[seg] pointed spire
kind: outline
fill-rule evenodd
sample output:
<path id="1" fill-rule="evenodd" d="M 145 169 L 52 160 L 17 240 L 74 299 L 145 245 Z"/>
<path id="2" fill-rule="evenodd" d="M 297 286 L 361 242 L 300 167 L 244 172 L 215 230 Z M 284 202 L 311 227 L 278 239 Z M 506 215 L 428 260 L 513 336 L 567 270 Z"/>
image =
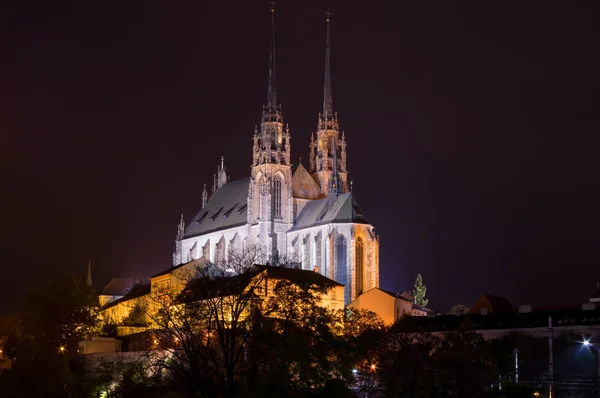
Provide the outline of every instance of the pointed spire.
<path id="1" fill-rule="evenodd" d="M 205 208 L 208 201 L 208 193 L 206 188 L 206 184 L 204 184 L 204 187 L 202 195 L 202 208 Z"/>
<path id="2" fill-rule="evenodd" d="M 328 10 L 326 14 L 327 29 L 326 38 L 325 71 L 324 90 L 323 113 L 323 117 L 333 117 L 333 110 L 332 95 L 331 84 L 330 61 L 330 24 L 331 14 Z"/>
<path id="3" fill-rule="evenodd" d="M 178 228 L 176 240 L 180 240 L 184 237 L 185 229 L 185 224 L 184 220 L 183 213 L 181 215 L 180 222 L 178 226 Z"/>
<path id="4" fill-rule="evenodd" d="M 275 32 L 274 28 L 275 2 L 271 1 L 271 15 L 272 35 L 270 49 L 269 69 L 268 90 L 268 94 L 267 107 L 273 109 L 277 107 L 276 84 L 276 74 L 275 51 Z"/>
<path id="5" fill-rule="evenodd" d="M 89 260 L 88 267 L 86 283 L 87 286 L 92 286 L 92 282 L 91 267 L 91 260 Z"/>
<path id="6" fill-rule="evenodd" d="M 224 156 L 222 156 L 221 159 L 221 164 L 217 171 L 217 183 L 216 185 L 217 189 L 221 187 L 226 184 L 228 180 L 225 167 L 224 166 Z"/>

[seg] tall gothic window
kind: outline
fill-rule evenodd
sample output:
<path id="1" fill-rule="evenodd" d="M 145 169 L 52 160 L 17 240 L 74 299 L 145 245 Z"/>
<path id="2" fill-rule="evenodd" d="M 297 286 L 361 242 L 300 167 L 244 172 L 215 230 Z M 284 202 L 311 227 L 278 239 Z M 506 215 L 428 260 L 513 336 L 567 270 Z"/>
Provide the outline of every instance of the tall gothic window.
<path id="1" fill-rule="evenodd" d="M 364 259 L 363 248 L 363 240 L 359 237 L 356 242 L 356 297 L 363 292 L 363 263 Z"/>
<path id="2" fill-rule="evenodd" d="M 348 286 L 347 256 L 347 248 L 346 239 L 340 235 L 337 240 L 336 247 L 336 258 L 337 262 L 336 271 L 336 281 L 341 284 L 345 286 L 345 295 L 344 299 L 346 306 L 350 301 L 350 286 Z"/>
<path id="3" fill-rule="evenodd" d="M 282 192 L 282 183 L 280 178 L 276 177 L 274 180 L 274 217 L 278 218 L 281 217 Z"/>
<path id="4" fill-rule="evenodd" d="M 310 237 L 308 234 L 307 236 L 303 238 L 304 248 L 304 254 L 303 252 L 304 258 L 303 265 L 303 269 L 311 269 L 311 262 L 310 264 L 311 258 L 311 252 Z"/>
<path id="5" fill-rule="evenodd" d="M 323 270 L 322 274 L 327 277 L 330 277 L 329 270 L 329 246 L 330 248 L 329 242 L 329 238 L 328 235 L 325 239 L 324 259 L 323 264 Z"/>

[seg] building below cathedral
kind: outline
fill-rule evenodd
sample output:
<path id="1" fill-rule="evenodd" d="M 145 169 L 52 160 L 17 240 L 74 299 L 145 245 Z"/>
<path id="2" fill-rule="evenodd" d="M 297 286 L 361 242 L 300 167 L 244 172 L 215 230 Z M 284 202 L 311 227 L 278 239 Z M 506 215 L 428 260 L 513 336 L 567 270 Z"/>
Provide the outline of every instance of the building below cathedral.
<path id="1" fill-rule="evenodd" d="M 282 107 L 277 102 L 276 86 L 274 38 L 271 43 L 267 102 L 262 111 L 260 127 L 255 128 L 253 137 L 251 174 L 246 178 L 230 181 L 222 158 L 209 196 L 205 185 L 200 209 L 186 226 L 182 217 L 178 230 L 173 258 L 173 267 L 201 258 L 213 263 L 226 263 L 232 252 L 242 252 L 251 245 L 266 248 L 273 264 L 283 261 L 298 263 L 304 270 L 314 270 L 346 287 L 344 301 L 347 305 L 363 292 L 379 286 L 379 238 L 359 206 L 348 179 L 346 138 L 339 125 L 338 115 L 334 112 L 331 87 L 329 19 L 327 25 L 323 110 L 318 116 L 317 132 L 311 135 L 308 170 L 301 164 L 291 164 L 291 136 L 289 127 L 284 122 Z"/>

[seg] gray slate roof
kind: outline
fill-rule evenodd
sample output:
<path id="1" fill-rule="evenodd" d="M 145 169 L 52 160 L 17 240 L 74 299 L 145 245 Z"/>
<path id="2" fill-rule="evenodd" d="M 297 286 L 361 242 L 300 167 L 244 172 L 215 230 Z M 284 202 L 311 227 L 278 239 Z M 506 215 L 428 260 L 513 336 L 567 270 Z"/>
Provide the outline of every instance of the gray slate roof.
<path id="1" fill-rule="evenodd" d="M 135 283 L 134 279 L 122 278 L 113 278 L 109 283 L 102 291 L 99 295 L 118 296 L 123 296 L 127 294 Z"/>
<path id="2" fill-rule="evenodd" d="M 246 178 L 225 184 L 213 194 L 204 209 L 201 209 L 188 226 L 183 237 L 188 238 L 219 230 L 230 228 L 246 224 L 247 220 L 247 201 L 250 178 Z"/>
<path id="3" fill-rule="evenodd" d="M 339 196 L 331 203 L 328 198 L 312 201 L 307 203 L 298 216 L 293 226 L 290 231 L 295 231 L 316 226 L 333 223 L 349 223 L 370 224 L 359 207 L 355 197 L 352 193 L 347 193 Z"/>

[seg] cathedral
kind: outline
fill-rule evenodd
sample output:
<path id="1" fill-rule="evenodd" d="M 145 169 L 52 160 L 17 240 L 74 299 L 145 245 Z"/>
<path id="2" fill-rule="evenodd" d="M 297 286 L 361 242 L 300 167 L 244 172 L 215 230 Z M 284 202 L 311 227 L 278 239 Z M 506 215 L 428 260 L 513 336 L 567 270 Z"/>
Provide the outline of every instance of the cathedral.
<path id="1" fill-rule="evenodd" d="M 284 122 L 281 104 L 277 103 L 274 29 L 270 52 L 267 101 L 262 111 L 260 126 L 255 128 L 252 143 L 252 163 L 250 176 L 234 181 L 229 180 L 222 158 L 209 196 L 205 184 L 200 209 L 186 227 L 182 216 L 178 229 L 173 260 L 174 266 L 201 258 L 216 263 L 225 263 L 231 251 L 241 251 L 250 244 L 266 248 L 273 259 L 293 259 L 304 269 L 311 269 L 346 286 L 344 301 L 346 306 L 362 293 L 379 286 L 379 238 L 359 206 L 348 179 L 346 138 L 340 128 L 337 114 L 333 109 L 331 84 L 329 22 L 328 16 L 326 32 L 325 70 L 322 113 L 318 115 L 317 131 L 311 135 L 309 150 L 309 167 L 291 163 L 291 137 L 289 128 Z M 274 9 L 270 16 L 274 24 Z"/>

